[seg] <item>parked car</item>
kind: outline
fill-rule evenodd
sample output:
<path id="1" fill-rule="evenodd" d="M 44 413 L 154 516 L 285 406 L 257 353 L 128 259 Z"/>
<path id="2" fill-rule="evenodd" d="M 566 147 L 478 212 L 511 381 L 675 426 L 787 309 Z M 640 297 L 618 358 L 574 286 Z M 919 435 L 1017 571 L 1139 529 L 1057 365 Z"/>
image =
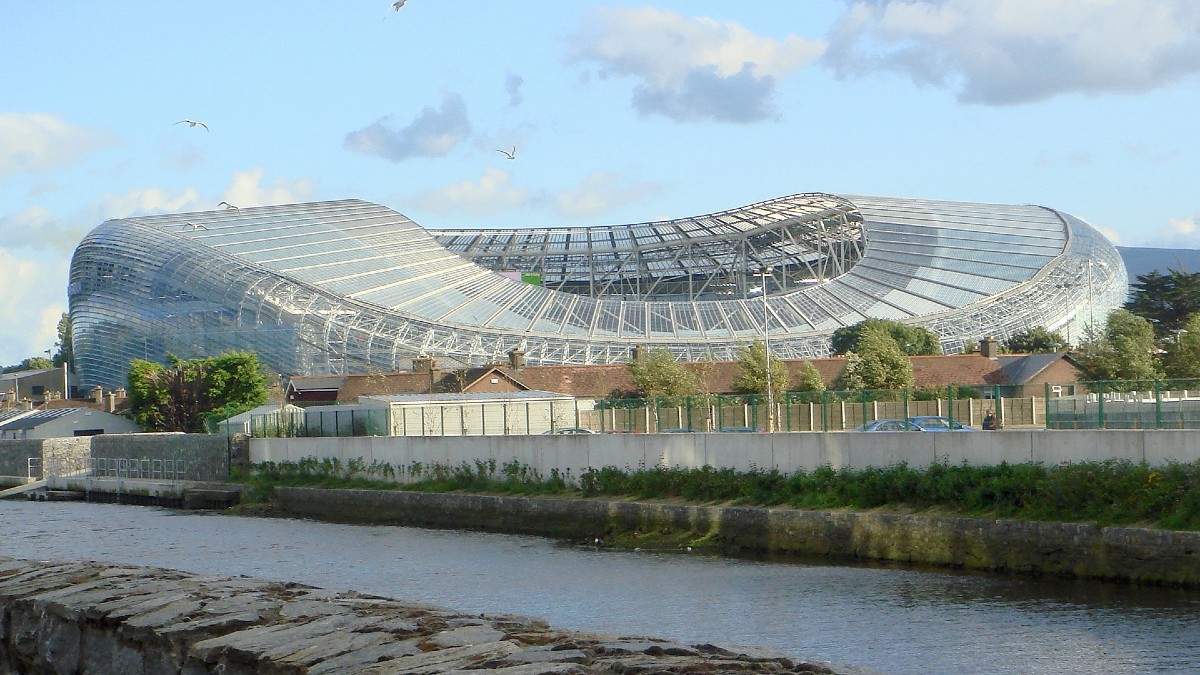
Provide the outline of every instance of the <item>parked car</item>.
<path id="1" fill-rule="evenodd" d="M 680 427 L 678 428 L 669 428 L 661 429 L 658 433 L 699 433 L 696 429 L 684 427 Z"/>
<path id="2" fill-rule="evenodd" d="M 924 431 L 924 429 L 911 421 L 900 419 L 878 419 L 865 423 L 851 431 L 879 432 L 886 431 Z"/>
<path id="3" fill-rule="evenodd" d="M 640 430 L 636 429 L 627 429 L 615 428 L 606 430 L 602 433 L 609 434 L 639 434 L 644 433 Z"/>
<path id="4" fill-rule="evenodd" d="M 579 427 L 565 427 L 543 432 L 543 435 L 553 434 L 556 435 L 578 435 L 597 434 L 598 432 L 590 429 Z"/>
<path id="5" fill-rule="evenodd" d="M 925 431 L 978 431 L 975 428 L 962 424 L 956 420 L 941 416 L 921 416 L 910 418 L 910 421 Z"/>
<path id="6" fill-rule="evenodd" d="M 763 429 L 754 427 L 742 426 L 740 427 L 730 426 L 728 427 L 721 427 L 719 431 L 723 433 L 766 433 Z"/>

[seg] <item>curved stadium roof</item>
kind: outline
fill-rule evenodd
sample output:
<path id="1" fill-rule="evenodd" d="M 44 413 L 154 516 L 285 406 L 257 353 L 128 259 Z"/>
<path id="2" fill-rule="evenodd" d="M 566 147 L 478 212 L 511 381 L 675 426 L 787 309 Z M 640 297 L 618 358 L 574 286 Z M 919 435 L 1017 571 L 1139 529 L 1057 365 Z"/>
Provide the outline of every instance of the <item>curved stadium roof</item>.
<path id="1" fill-rule="evenodd" d="M 168 352 L 187 359 L 235 348 L 254 350 L 273 370 L 290 375 L 394 370 L 417 353 L 445 357 L 468 365 L 495 361 L 516 347 L 531 364 L 576 364 L 625 362 L 633 344 L 670 348 L 680 359 L 730 359 L 768 328 L 772 351 L 786 359 L 826 356 L 832 331 L 874 316 L 927 327 L 940 336 L 945 352 L 958 352 L 966 339 L 1006 335 L 1031 326 L 1075 330 L 1124 302 L 1125 269 L 1114 247 L 1084 222 L 1049 208 L 802 193 L 710 215 L 643 224 L 530 230 L 426 231 L 401 214 L 379 205 L 353 200 L 117 219 L 104 222 L 84 239 L 73 258 L 69 293 L 80 382 L 113 386 L 123 383 L 130 358 L 161 359 Z M 541 286 L 519 281 L 520 273 L 541 275 Z"/>

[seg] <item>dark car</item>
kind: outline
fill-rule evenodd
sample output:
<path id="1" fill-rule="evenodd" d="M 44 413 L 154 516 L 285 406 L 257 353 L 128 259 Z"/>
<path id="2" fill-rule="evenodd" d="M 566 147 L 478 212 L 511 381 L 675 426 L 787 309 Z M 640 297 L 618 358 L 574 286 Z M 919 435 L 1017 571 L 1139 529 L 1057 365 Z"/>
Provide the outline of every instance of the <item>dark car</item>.
<path id="1" fill-rule="evenodd" d="M 699 433 L 696 429 L 685 427 L 680 427 L 678 428 L 669 428 L 661 429 L 658 433 Z"/>
<path id="2" fill-rule="evenodd" d="M 543 432 L 543 435 L 551 434 L 560 435 L 582 435 L 597 434 L 598 432 L 590 429 L 579 427 L 565 427 Z"/>
<path id="3" fill-rule="evenodd" d="M 721 427 L 719 431 L 723 433 L 766 433 L 763 429 L 754 427 L 742 426 L 731 426 L 727 427 Z"/>
<path id="4" fill-rule="evenodd" d="M 911 421 L 900 419 L 883 419 L 878 419 L 865 423 L 851 431 L 879 432 L 888 431 L 925 431 L 921 427 Z"/>
<path id="5" fill-rule="evenodd" d="M 948 431 L 977 431 L 977 429 L 962 424 L 956 420 L 942 416 L 920 416 L 911 418 L 911 422 L 915 424 L 923 430 L 939 432 Z"/>

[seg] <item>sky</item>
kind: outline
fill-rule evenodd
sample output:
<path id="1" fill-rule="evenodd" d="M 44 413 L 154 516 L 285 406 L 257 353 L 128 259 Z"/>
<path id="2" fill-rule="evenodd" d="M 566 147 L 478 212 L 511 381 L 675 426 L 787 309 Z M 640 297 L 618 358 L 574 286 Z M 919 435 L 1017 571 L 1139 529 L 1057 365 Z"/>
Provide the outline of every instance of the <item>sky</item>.
<path id="1" fill-rule="evenodd" d="M 388 1 L 369 0 L 40 2 L 0 1 L 0 366 L 52 350 L 65 298 L 70 256 L 83 235 L 109 218 L 218 209 L 222 200 L 239 207 L 356 198 L 388 206 L 428 228 L 541 227 L 632 223 L 705 214 L 796 193 L 820 192 L 1048 206 L 1085 219 L 1120 245 L 1200 248 L 1200 2 L 1193 0 L 650 0 L 646 2 L 409 0 L 396 11 Z"/>

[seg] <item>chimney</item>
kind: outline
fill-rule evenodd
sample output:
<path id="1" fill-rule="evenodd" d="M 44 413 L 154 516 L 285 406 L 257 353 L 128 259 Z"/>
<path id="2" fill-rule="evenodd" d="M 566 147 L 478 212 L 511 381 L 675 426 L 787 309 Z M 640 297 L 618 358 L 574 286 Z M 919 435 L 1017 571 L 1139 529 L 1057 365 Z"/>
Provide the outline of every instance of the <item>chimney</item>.
<path id="1" fill-rule="evenodd" d="M 999 352 L 998 342 L 993 336 L 986 336 L 980 343 L 980 355 L 986 358 L 995 358 Z"/>
<path id="2" fill-rule="evenodd" d="M 104 396 L 103 389 L 99 384 L 93 387 L 91 394 L 91 398 L 94 403 L 100 404 L 104 404 Z"/>
<path id="3" fill-rule="evenodd" d="M 123 399 L 127 398 L 127 394 L 126 390 L 122 387 L 118 387 L 114 392 L 117 399 Z"/>
<path id="4" fill-rule="evenodd" d="M 106 405 L 105 410 L 110 413 L 114 413 L 116 409 L 116 396 L 115 392 L 108 392 L 106 399 Z"/>
<path id="5" fill-rule="evenodd" d="M 512 369 L 518 370 L 524 367 L 525 363 L 525 352 L 518 348 L 514 348 L 508 353 L 509 359 L 509 364 Z"/>
<path id="6" fill-rule="evenodd" d="M 28 398 L 22 399 L 22 403 L 23 409 L 28 410 L 33 410 L 33 399 L 26 397 Z"/>
<path id="7" fill-rule="evenodd" d="M 435 359 L 428 356 L 422 355 L 413 359 L 413 369 L 414 373 L 422 373 L 427 374 L 427 393 L 432 393 L 434 389 L 434 385 L 438 379 L 440 374 L 440 370 Z"/>

